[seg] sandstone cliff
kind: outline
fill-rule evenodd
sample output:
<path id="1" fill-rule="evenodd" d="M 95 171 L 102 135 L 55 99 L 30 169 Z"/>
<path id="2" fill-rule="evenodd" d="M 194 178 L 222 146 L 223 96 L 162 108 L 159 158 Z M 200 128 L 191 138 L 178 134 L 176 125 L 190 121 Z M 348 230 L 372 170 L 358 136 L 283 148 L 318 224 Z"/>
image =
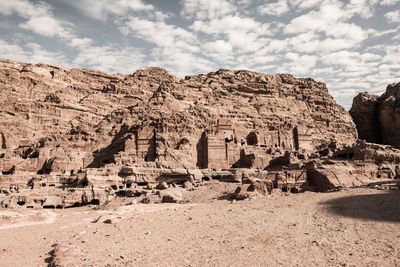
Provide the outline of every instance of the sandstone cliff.
<path id="1" fill-rule="evenodd" d="M 161 68 L 154 67 L 136 71 L 133 75 L 112 74 L 86 69 L 71 69 L 43 64 L 33 65 L 5 60 L 0 62 L 0 88 L 1 92 L 0 127 L 0 154 L 1 188 L 16 190 L 20 187 L 66 187 L 83 188 L 82 200 L 102 198 L 96 190 L 110 186 L 114 188 L 130 187 L 132 183 L 145 184 L 161 181 L 171 182 L 215 176 L 226 180 L 240 181 L 243 177 L 234 171 L 226 173 L 221 170 L 240 168 L 258 170 L 272 170 L 283 162 L 290 164 L 290 157 L 305 159 L 317 151 L 353 145 L 357 137 L 356 128 L 349 114 L 333 100 L 324 84 L 308 78 L 295 78 L 288 74 L 269 75 L 248 71 L 223 70 L 179 79 Z M 304 171 L 284 174 L 304 181 Z M 62 202 L 68 201 L 67 195 L 63 194 Z M 218 175 L 209 173 L 218 170 L 222 171 Z M 68 196 L 79 193 L 75 189 Z"/>
<path id="2" fill-rule="evenodd" d="M 124 164 L 128 161 L 165 161 L 193 168 L 197 165 L 208 165 L 202 151 L 202 134 L 223 137 L 223 147 L 226 142 L 235 153 L 227 166 L 237 162 L 243 145 L 258 145 L 285 150 L 313 149 L 333 141 L 340 145 L 353 143 L 356 138 L 356 130 L 349 115 L 330 96 L 325 84 L 309 79 L 297 79 L 288 74 L 268 75 L 247 71 L 236 71 L 222 70 L 205 75 L 191 76 L 179 79 L 160 68 L 150 68 L 138 71 L 131 75 L 111 74 L 85 69 L 70 69 L 42 64 L 32 65 L 2 60 L 0 64 L 0 87 L 2 92 L 1 117 L 1 148 L 3 152 L 3 172 L 13 168 L 24 170 L 29 168 L 33 171 L 46 171 L 46 162 L 52 161 L 51 171 L 68 171 L 91 167 L 100 167 L 114 163 Z M 18 161 L 7 162 L 7 158 L 19 157 Z M 32 163 L 31 158 L 38 159 Z M 186 160 L 175 160 L 182 157 Z"/>
<path id="3" fill-rule="evenodd" d="M 361 93 L 354 98 L 352 107 L 349 113 L 352 116 L 358 131 L 359 138 L 364 139 L 369 142 L 391 145 L 397 148 L 400 148 L 400 101 L 400 83 L 394 83 L 387 86 L 386 92 L 380 96 L 369 95 L 368 93 Z"/>

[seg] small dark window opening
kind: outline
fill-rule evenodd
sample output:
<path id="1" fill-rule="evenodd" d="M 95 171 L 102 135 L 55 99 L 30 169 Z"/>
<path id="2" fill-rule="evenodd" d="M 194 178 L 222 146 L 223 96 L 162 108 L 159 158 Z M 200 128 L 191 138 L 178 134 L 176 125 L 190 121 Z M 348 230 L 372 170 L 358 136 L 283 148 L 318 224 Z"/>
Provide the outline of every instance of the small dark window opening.
<path id="1" fill-rule="evenodd" d="M 88 180 L 86 178 L 81 182 L 83 183 L 81 183 L 83 187 L 89 186 L 88 185 Z"/>
<path id="2" fill-rule="evenodd" d="M 95 205 L 100 205 L 100 201 L 97 199 L 92 199 L 90 203 L 90 204 Z"/>

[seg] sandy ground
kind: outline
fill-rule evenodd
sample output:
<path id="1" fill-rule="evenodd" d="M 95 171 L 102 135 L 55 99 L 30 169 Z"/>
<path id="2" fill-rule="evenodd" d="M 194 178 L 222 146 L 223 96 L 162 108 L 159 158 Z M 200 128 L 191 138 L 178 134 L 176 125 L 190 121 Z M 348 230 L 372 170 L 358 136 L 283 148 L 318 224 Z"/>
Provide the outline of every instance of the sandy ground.
<path id="1" fill-rule="evenodd" d="M 27 225 L 25 220 L 23 224 L 11 226 L 18 221 L 4 211 L 0 211 L 1 226 L 0 233 L 0 266 L 48 266 L 53 243 L 69 245 L 80 252 L 71 258 L 72 266 L 262 266 L 400 266 L 400 191 L 388 191 L 369 189 L 353 189 L 344 191 L 329 193 L 312 193 L 294 194 L 287 196 L 271 196 L 233 203 L 229 201 L 216 199 L 185 204 L 140 204 L 95 210 L 88 207 L 60 210 L 47 210 L 45 215 L 33 221 L 35 225 Z M 107 219 L 111 219 L 111 224 L 102 223 Z M 26 216 L 33 216 L 32 211 Z"/>

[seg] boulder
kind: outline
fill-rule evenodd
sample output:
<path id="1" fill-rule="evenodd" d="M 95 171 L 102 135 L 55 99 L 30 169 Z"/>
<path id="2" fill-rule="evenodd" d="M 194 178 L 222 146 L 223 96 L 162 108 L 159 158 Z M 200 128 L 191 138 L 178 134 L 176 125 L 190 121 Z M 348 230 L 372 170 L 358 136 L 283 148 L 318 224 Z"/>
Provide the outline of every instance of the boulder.
<path id="1" fill-rule="evenodd" d="M 43 204 L 41 205 L 44 207 L 54 208 L 59 207 L 64 207 L 63 198 L 59 196 L 47 196 Z"/>
<path id="2" fill-rule="evenodd" d="M 169 188 L 167 183 L 165 182 L 160 182 L 156 187 L 156 189 L 162 190 L 167 189 Z"/>
<path id="3" fill-rule="evenodd" d="M 193 188 L 193 184 L 191 182 L 187 181 L 183 183 L 183 188 L 188 189 L 192 189 Z"/>
<path id="4" fill-rule="evenodd" d="M 169 188 L 166 190 L 160 191 L 160 196 L 162 200 L 161 202 L 164 203 L 179 203 L 183 198 L 182 194 L 181 189 L 177 188 Z"/>

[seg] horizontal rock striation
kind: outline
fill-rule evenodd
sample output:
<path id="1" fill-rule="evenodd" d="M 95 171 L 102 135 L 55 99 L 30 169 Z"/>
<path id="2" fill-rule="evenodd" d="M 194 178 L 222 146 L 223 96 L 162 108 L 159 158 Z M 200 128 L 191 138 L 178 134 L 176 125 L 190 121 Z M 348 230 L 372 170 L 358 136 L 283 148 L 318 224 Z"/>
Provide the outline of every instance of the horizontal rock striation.
<path id="1" fill-rule="evenodd" d="M 23 188 L 47 190 L 58 197 L 47 201 L 50 206 L 62 206 L 95 201 L 107 201 L 111 190 L 125 189 L 135 185 L 147 185 L 164 181 L 169 183 L 191 181 L 215 177 L 236 181 L 243 176 L 231 170 L 229 174 L 223 174 L 224 170 L 245 169 L 262 172 L 277 171 L 282 164 L 290 165 L 290 158 L 304 160 L 314 153 L 333 147 L 337 149 L 353 145 L 357 137 L 357 131 L 349 114 L 333 100 L 324 84 L 309 78 L 295 78 L 288 74 L 269 75 L 243 70 L 238 71 L 224 70 L 179 79 L 161 68 L 154 67 L 136 71 L 133 75 L 112 74 L 86 69 L 71 69 L 43 64 L 34 65 L 4 60 L 0 62 L 0 88 L 1 92 L 0 115 L 0 191 L 19 193 Z M 26 203 L 25 197 L 17 195 L 14 202 Z M 46 200 L 39 197 L 32 202 L 43 204 Z M 295 163 L 291 169 L 300 168 Z"/>

